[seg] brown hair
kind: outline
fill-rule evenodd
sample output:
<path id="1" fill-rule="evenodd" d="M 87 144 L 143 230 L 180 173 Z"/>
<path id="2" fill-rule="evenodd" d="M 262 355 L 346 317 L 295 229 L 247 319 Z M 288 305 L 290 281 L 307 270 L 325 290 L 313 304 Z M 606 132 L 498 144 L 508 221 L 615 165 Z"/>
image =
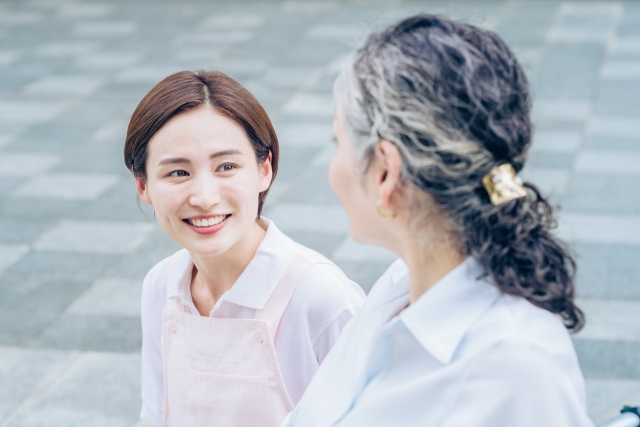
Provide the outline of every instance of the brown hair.
<path id="1" fill-rule="evenodd" d="M 128 127 L 124 149 L 124 160 L 127 167 L 136 177 L 146 178 L 146 163 L 148 155 L 148 144 L 151 138 L 172 118 L 178 114 L 198 108 L 209 106 L 219 113 L 240 125 L 244 130 L 254 150 L 259 163 L 266 161 L 270 152 L 272 153 L 271 165 L 273 173 L 272 183 L 278 170 L 279 146 L 274 128 L 266 112 L 254 96 L 236 81 L 221 72 L 183 71 L 169 76 L 156 85 L 140 102 L 133 113 Z M 268 190 L 259 193 L 258 217 L 259 218 Z"/>

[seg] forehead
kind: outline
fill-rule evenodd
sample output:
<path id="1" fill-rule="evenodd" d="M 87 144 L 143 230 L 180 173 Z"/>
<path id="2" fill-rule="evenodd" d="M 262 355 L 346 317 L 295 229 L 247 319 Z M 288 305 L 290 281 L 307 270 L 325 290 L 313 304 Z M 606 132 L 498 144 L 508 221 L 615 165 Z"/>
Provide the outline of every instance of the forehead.
<path id="1" fill-rule="evenodd" d="M 179 114 L 168 121 L 149 141 L 149 157 L 161 155 L 169 151 L 184 150 L 203 150 L 233 148 L 251 152 L 253 151 L 251 144 L 243 128 L 233 120 L 221 114 L 214 109 L 209 107 L 192 110 Z"/>

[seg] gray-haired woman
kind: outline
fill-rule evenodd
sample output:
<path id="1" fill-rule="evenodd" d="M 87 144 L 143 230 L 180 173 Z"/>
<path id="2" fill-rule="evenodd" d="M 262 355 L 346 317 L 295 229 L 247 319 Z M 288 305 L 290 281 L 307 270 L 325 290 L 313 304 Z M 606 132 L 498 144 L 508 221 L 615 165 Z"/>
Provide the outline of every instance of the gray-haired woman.
<path id="1" fill-rule="evenodd" d="M 361 313 L 347 326 L 284 427 L 334 426 L 545 427 L 592 426 L 585 409 L 584 381 L 569 333 L 583 327 L 583 315 L 573 302 L 575 262 L 550 231 L 554 224 L 552 209 L 533 184 L 523 183 L 515 174 L 522 169 L 531 140 L 530 99 L 527 80 L 513 54 L 496 34 L 438 16 L 417 15 L 370 37 L 335 83 L 337 110 L 334 126 L 338 147 L 329 172 L 330 182 L 350 218 L 351 234 L 355 240 L 389 248 L 401 258 L 377 281 Z"/>

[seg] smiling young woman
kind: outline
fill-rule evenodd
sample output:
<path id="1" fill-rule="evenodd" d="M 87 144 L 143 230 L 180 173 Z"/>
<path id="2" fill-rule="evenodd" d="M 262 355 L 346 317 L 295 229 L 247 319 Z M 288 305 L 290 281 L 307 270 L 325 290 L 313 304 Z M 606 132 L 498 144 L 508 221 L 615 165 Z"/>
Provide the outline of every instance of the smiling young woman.
<path id="1" fill-rule="evenodd" d="M 308 383 L 343 328 L 363 304 L 364 292 L 325 257 L 292 241 L 260 214 L 268 191 L 277 173 L 279 149 L 276 134 L 264 109 L 248 91 L 228 76 L 217 72 L 181 72 L 166 78 L 150 91 L 135 109 L 128 129 L 124 153 L 126 165 L 133 174 L 141 200 L 153 206 L 158 223 L 167 234 L 184 248 L 156 265 L 144 279 L 142 302 L 142 418 L 154 426 L 170 425 L 267 427 L 279 425 L 301 396 Z"/>

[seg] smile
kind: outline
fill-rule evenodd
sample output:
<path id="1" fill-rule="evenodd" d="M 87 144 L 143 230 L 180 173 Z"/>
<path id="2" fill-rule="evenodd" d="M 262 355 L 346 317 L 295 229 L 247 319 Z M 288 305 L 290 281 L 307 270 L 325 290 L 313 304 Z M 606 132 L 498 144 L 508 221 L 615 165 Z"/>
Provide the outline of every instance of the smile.
<path id="1" fill-rule="evenodd" d="M 226 219 L 229 215 L 219 215 L 221 216 L 216 216 L 208 218 L 188 219 L 184 219 L 183 221 L 188 223 L 193 226 L 198 227 L 207 227 L 216 225 L 220 223 Z"/>

